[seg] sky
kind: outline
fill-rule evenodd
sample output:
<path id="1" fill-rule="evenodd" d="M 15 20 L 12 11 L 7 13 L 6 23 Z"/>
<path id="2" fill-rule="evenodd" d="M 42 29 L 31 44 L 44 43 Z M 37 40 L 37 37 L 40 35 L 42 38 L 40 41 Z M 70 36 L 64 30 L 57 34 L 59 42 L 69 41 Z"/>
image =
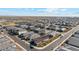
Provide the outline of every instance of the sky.
<path id="1" fill-rule="evenodd" d="M 0 8 L 0 16 L 79 16 L 79 8 Z"/>

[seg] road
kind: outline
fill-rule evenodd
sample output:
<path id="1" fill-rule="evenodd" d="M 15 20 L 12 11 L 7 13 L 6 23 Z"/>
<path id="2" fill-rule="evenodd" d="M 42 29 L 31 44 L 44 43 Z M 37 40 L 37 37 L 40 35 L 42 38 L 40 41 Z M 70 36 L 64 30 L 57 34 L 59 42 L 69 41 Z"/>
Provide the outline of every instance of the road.
<path id="1" fill-rule="evenodd" d="M 72 34 L 73 34 L 77 31 L 79 30 L 79 25 L 78 25 L 72 29 L 65 34 L 64 35 L 64 36 L 60 38 L 46 47 L 42 49 L 37 48 L 33 49 L 30 49 L 29 44 L 28 44 L 21 40 L 17 37 L 16 36 L 12 36 L 8 34 L 5 32 L 4 31 L 5 35 L 6 35 L 11 38 L 22 47 L 26 50 L 31 51 L 49 51 L 54 50 L 54 51 L 59 47 L 67 40 L 69 39 L 67 38 L 70 38 Z"/>

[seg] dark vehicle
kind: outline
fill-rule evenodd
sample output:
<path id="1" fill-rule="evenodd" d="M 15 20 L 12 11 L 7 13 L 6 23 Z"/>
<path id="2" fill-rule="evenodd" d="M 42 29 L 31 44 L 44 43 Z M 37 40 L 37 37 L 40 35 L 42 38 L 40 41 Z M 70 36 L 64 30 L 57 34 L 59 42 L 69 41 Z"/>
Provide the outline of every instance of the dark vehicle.
<path id="1" fill-rule="evenodd" d="M 33 49 L 35 47 L 32 47 L 37 45 L 34 40 L 31 40 L 30 43 L 30 48 Z"/>
<path id="2" fill-rule="evenodd" d="M 18 35 L 19 38 L 23 38 L 24 37 L 23 34 Z"/>
<path id="3" fill-rule="evenodd" d="M 17 36 L 20 38 L 22 39 L 20 40 L 26 40 L 27 41 L 31 39 L 26 35 L 22 34 L 21 34 Z"/>
<path id="4" fill-rule="evenodd" d="M 18 35 L 18 30 L 16 30 L 10 29 L 8 32 L 8 34 L 13 35 Z"/>
<path id="5" fill-rule="evenodd" d="M 33 39 L 30 41 L 30 45 L 36 46 L 37 45 Z"/>
<path id="6" fill-rule="evenodd" d="M 31 44 L 30 47 L 32 50 L 34 48 Z"/>

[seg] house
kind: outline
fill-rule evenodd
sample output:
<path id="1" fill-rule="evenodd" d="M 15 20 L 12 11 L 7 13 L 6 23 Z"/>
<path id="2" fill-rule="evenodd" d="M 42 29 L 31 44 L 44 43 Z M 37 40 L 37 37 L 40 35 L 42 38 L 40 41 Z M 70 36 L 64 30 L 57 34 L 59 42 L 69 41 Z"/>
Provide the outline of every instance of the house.
<path id="1" fill-rule="evenodd" d="M 74 37 L 70 37 L 72 38 L 69 38 L 67 44 L 74 45 L 72 46 L 79 47 L 79 38 Z"/>
<path id="2" fill-rule="evenodd" d="M 61 32 L 65 31 L 67 29 L 64 27 L 60 26 L 56 26 L 56 29 L 54 30 Z"/>
<path id="3" fill-rule="evenodd" d="M 43 26 L 43 24 L 42 23 L 38 23 L 34 26 L 38 28 L 39 28 Z"/>
<path id="4" fill-rule="evenodd" d="M 30 33 L 24 33 L 19 36 L 22 40 L 27 40 L 34 39 L 40 37 L 40 35 L 33 32 L 28 32 Z"/>
<path id="5" fill-rule="evenodd" d="M 54 36 L 58 34 L 60 34 L 60 33 L 55 31 L 51 31 L 50 33 L 49 31 L 49 35 Z"/>
<path id="6" fill-rule="evenodd" d="M 40 28 L 35 28 L 34 32 L 37 33 L 39 32 Z"/>
<path id="7" fill-rule="evenodd" d="M 42 41 L 50 40 L 49 39 L 49 35 L 44 35 L 39 37 L 34 39 L 34 40 L 36 43 L 37 44 L 41 42 Z"/>
<path id="8" fill-rule="evenodd" d="M 65 28 L 61 28 L 62 31 L 65 31 L 67 29 Z"/>
<path id="9" fill-rule="evenodd" d="M 63 32 L 67 29 L 65 28 L 61 28 L 56 31 L 58 31 Z"/>
<path id="10" fill-rule="evenodd" d="M 7 27 L 7 30 L 9 34 L 13 34 L 16 35 L 14 34 L 19 35 L 25 33 L 27 33 L 27 30 L 21 28 L 15 27 Z"/>
<path id="11" fill-rule="evenodd" d="M 35 33 L 31 35 L 31 39 L 34 39 L 40 37 L 40 35 Z"/>
<path id="12" fill-rule="evenodd" d="M 28 31 L 23 29 L 19 29 L 18 33 L 19 35 L 24 33 L 28 33 Z"/>
<path id="13" fill-rule="evenodd" d="M 21 28 L 27 29 L 28 27 L 28 25 L 20 25 Z"/>
<path id="14" fill-rule="evenodd" d="M 79 34 L 79 31 L 78 31 L 76 32 L 75 33 L 75 34 Z"/>
<path id="15" fill-rule="evenodd" d="M 17 36 L 20 38 L 22 39 L 20 40 L 29 40 L 27 39 L 28 37 L 28 33 L 24 33 Z"/>
<path id="16" fill-rule="evenodd" d="M 30 30 L 34 31 L 36 28 L 33 26 L 29 26 Z"/>
<path id="17" fill-rule="evenodd" d="M 56 28 L 56 26 L 55 25 L 51 25 L 46 29 L 55 30 Z"/>
<path id="18" fill-rule="evenodd" d="M 40 29 L 38 33 L 42 35 L 43 34 L 47 34 L 51 31 L 50 30 L 44 29 Z"/>

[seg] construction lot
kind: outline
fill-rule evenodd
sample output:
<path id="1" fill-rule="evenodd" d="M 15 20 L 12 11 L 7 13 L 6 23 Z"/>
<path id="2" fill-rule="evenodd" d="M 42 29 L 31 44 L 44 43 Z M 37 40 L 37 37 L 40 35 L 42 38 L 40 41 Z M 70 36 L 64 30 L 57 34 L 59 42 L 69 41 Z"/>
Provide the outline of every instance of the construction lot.
<path id="1" fill-rule="evenodd" d="M 0 35 L 0 51 L 16 51 L 16 45 L 12 42 L 6 37 L 2 35 Z"/>

